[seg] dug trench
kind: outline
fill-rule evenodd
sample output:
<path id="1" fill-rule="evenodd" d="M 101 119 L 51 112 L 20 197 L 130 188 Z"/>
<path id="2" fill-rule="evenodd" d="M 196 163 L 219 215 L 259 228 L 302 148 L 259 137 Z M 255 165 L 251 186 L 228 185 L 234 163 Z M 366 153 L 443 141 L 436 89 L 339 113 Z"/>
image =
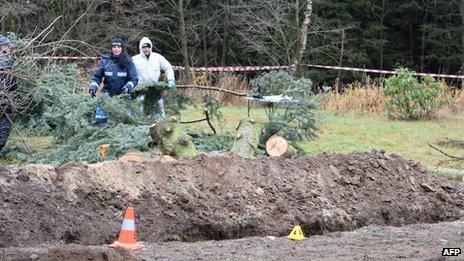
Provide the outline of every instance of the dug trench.
<path id="1" fill-rule="evenodd" d="M 300 224 L 306 235 L 322 234 L 326 232 L 351 230 L 373 224 L 399 226 L 416 223 L 430 223 L 456 220 L 464 217 L 464 184 L 445 180 L 428 171 L 416 162 L 406 160 L 396 155 L 388 155 L 378 152 L 364 152 L 345 155 L 324 153 L 313 157 L 271 158 L 247 159 L 230 155 L 209 157 L 203 155 L 170 163 L 162 163 L 156 160 L 134 163 L 111 161 L 94 164 L 80 163 L 69 163 L 60 166 L 32 165 L 17 167 L 5 167 L 0 170 L 0 248 L 13 247 L 30 247 L 56 244 L 102 245 L 113 242 L 117 237 L 126 205 L 133 205 L 135 209 L 138 239 L 146 242 L 216 240 L 269 235 L 281 236 L 288 234 L 292 226 Z"/>

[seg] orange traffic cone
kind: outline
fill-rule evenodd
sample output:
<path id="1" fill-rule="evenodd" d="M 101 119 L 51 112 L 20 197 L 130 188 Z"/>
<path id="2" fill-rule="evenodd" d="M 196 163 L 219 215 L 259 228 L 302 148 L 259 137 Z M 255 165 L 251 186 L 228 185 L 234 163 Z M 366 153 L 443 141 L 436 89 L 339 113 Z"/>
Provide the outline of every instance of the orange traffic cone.
<path id="1" fill-rule="evenodd" d="M 140 249 L 145 246 L 141 242 L 137 242 L 136 236 L 135 223 L 135 212 L 133 207 L 127 207 L 124 217 L 123 223 L 120 232 L 118 240 L 113 243 L 109 245 L 109 247 L 116 248 L 121 248 L 127 251 L 134 251 Z"/>

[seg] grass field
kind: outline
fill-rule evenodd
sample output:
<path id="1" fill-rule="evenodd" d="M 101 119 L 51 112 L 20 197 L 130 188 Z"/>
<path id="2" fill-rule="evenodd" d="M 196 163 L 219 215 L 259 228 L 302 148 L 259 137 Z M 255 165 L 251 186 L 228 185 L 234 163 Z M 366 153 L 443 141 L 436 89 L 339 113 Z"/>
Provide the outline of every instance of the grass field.
<path id="1" fill-rule="evenodd" d="M 435 144 L 440 140 L 447 138 L 461 140 L 464 128 L 464 117 L 454 116 L 443 119 L 420 121 L 404 121 L 390 120 L 383 116 L 353 115 L 339 115 L 330 111 L 319 111 L 317 124 L 319 136 L 313 140 L 305 141 L 300 144 L 308 155 L 314 155 L 322 152 L 345 153 L 361 151 L 382 150 L 389 154 L 396 153 L 408 159 L 420 161 L 423 165 L 428 166 L 463 167 L 449 164 L 439 164 L 443 161 L 448 160 L 446 156 L 429 147 L 427 143 Z M 220 133 L 228 132 L 234 134 L 239 120 L 247 118 L 247 107 L 226 107 L 221 110 L 223 117 L 223 122 L 212 121 L 214 125 Z M 38 149 L 51 149 L 51 137 L 24 137 L 28 147 Z M 182 120 L 191 120 L 203 118 L 202 110 L 191 107 L 181 113 Z M 267 119 L 263 108 L 252 108 L 251 117 L 259 122 L 263 122 Z M 206 131 L 212 131 L 205 122 L 189 124 L 185 127 Z M 464 154 L 464 149 L 445 147 L 444 149 L 447 153 L 460 156 Z M 23 142 L 21 138 L 13 134 L 9 142 Z M 6 161 L 0 159 L 0 165 Z"/>
<path id="2" fill-rule="evenodd" d="M 456 116 L 445 119 L 441 119 L 422 121 L 406 121 L 390 120 L 383 116 L 353 115 L 340 115 L 327 111 L 320 111 L 318 124 L 319 132 L 319 137 L 310 141 L 306 141 L 301 144 L 305 151 L 311 156 L 325 151 L 329 152 L 346 153 L 360 151 L 383 150 L 390 154 L 395 153 L 412 160 L 417 160 L 427 166 L 436 166 L 441 162 L 449 158 L 429 147 L 427 143 L 435 144 L 436 142 L 445 138 L 454 139 L 462 139 L 464 127 L 464 118 Z M 220 131 L 228 131 L 233 133 L 239 121 L 247 116 L 247 108 L 229 107 L 221 110 L 226 121 Z M 201 111 L 191 108 L 181 113 L 183 121 L 202 117 Z M 266 119 L 265 110 L 258 108 L 253 108 L 250 116 L 261 123 Z M 448 147 L 443 150 L 454 155 L 460 155 L 464 154 L 462 149 Z M 208 130 L 206 122 L 191 124 L 192 128 Z M 214 125 L 220 125 L 216 121 Z"/>
<path id="3" fill-rule="evenodd" d="M 437 165 L 442 161 L 447 159 L 447 157 L 428 146 L 427 143 L 435 144 L 436 142 L 445 138 L 458 139 L 462 138 L 462 131 L 464 127 L 464 120 L 459 118 L 428 121 L 394 121 L 381 117 L 353 116 L 339 116 L 332 113 L 323 112 L 320 128 L 320 136 L 316 139 L 305 144 L 305 147 L 310 154 L 326 151 L 343 153 L 357 151 L 363 151 L 375 149 L 380 150 L 384 150 L 388 153 L 393 153 L 398 154 L 408 159 L 418 160 L 425 165 Z M 454 148 L 446 148 L 446 151 L 452 154 L 462 154 L 464 151 Z"/>

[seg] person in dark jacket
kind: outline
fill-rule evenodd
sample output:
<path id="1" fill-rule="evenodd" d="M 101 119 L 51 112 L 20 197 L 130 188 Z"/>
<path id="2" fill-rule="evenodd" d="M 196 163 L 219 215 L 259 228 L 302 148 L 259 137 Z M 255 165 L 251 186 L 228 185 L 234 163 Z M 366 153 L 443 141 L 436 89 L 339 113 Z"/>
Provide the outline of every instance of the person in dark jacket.
<path id="1" fill-rule="evenodd" d="M 112 54 L 103 54 L 95 72 L 90 81 L 89 92 L 92 97 L 95 97 L 98 87 L 104 77 L 103 84 L 104 82 L 103 91 L 112 96 L 118 95 L 124 93 L 131 93 L 138 82 L 138 75 L 134 64 L 132 60 L 125 50 L 124 42 L 121 38 L 117 38 L 111 41 Z"/>
<path id="2" fill-rule="evenodd" d="M 8 38 L 0 36 L 0 152 L 4 148 L 9 136 L 12 129 L 12 124 L 10 116 L 12 110 L 11 97 L 12 96 L 8 94 L 15 89 L 16 85 L 16 78 L 11 75 L 12 67 L 13 61 L 12 63 L 11 51 L 12 43 Z"/>

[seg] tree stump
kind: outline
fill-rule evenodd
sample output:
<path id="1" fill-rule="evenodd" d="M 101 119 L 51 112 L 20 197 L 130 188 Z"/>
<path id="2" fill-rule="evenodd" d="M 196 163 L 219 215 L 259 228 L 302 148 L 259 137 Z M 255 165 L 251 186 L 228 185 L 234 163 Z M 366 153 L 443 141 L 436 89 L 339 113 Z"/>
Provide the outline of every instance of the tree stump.
<path id="1" fill-rule="evenodd" d="M 169 155 L 174 157 L 195 156 L 197 155 L 197 151 L 193 144 L 192 137 L 187 134 L 183 126 L 177 117 L 168 117 L 165 121 L 155 124 L 150 127 L 150 135 L 155 143 L 163 154 Z"/>
<path id="2" fill-rule="evenodd" d="M 286 139 L 280 136 L 274 135 L 266 142 L 266 151 L 268 155 L 273 156 L 278 156 L 291 157 L 291 156 L 296 154 L 296 150 L 289 144 L 288 143 Z"/>
<path id="3" fill-rule="evenodd" d="M 257 155 L 259 141 L 262 131 L 262 126 L 254 121 L 249 119 L 250 120 L 245 120 L 240 122 L 236 129 L 237 133 L 233 146 L 230 152 L 239 155 L 243 157 L 253 157 Z"/>

